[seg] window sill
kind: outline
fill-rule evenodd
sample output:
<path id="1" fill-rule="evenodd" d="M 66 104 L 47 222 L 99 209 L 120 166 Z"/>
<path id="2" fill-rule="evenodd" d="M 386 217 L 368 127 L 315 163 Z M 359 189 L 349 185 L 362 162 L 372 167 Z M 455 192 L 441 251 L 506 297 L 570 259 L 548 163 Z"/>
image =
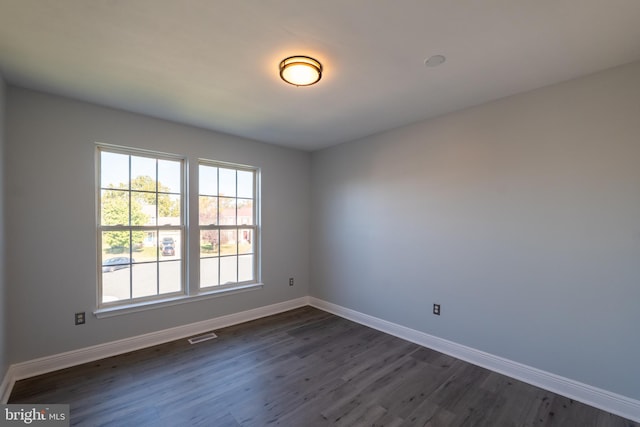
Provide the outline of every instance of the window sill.
<path id="1" fill-rule="evenodd" d="M 225 296 L 259 289 L 263 288 L 264 283 L 252 283 L 254 284 L 243 285 L 231 288 L 218 289 L 207 291 L 193 295 L 182 295 L 159 300 L 147 301 L 131 304 L 122 305 L 100 308 L 92 313 L 98 318 L 105 318 L 165 307 L 187 303 Z"/>

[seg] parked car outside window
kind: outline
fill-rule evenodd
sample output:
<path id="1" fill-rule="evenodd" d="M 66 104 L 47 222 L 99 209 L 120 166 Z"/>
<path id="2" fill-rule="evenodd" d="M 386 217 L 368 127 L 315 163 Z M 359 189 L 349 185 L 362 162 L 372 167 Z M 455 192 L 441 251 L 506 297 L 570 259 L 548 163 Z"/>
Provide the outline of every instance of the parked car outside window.
<path id="1" fill-rule="evenodd" d="M 128 257 L 113 257 L 103 261 L 102 268 L 102 272 L 113 272 L 113 271 L 130 267 L 130 263 L 135 262 L 135 260 Z"/>
<path id="2" fill-rule="evenodd" d="M 173 237 L 166 237 L 162 239 L 161 246 L 164 249 L 165 246 L 172 246 L 172 248 L 175 244 L 175 241 Z"/>

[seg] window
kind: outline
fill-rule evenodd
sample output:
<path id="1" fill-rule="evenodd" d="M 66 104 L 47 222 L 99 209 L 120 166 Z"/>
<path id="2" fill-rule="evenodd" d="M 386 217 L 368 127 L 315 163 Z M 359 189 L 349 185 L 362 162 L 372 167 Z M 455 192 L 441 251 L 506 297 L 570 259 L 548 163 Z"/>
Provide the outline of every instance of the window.
<path id="1" fill-rule="evenodd" d="M 199 221 L 200 243 L 200 288 L 223 287 L 256 282 L 257 260 L 256 170 L 254 169 L 202 161 L 199 165 Z"/>
<path id="2" fill-rule="evenodd" d="M 98 306 L 105 307 L 145 301 L 183 294 L 185 290 L 184 265 L 185 232 L 183 207 L 184 203 L 184 161 L 180 158 L 98 146 L 99 201 L 98 226 L 99 285 Z"/>
<path id="3" fill-rule="evenodd" d="M 186 186 L 187 162 L 183 157 L 99 144 L 97 152 L 98 309 L 94 312 L 99 317 L 169 305 L 235 292 L 261 288 L 259 281 L 259 260 L 258 173 L 256 168 L 204 160 L 195 163 L 198 178 L 192 181 L 194 191 L 190 192 Z M 185 210 L 188 205 L 194 206 L 197 202 L 199 207 L 192 217 L 197 223 L 190 227 Z M 199 267 L 191 271 L 186 267 L 190 265 L 188 247 L 199 259 Z"/>

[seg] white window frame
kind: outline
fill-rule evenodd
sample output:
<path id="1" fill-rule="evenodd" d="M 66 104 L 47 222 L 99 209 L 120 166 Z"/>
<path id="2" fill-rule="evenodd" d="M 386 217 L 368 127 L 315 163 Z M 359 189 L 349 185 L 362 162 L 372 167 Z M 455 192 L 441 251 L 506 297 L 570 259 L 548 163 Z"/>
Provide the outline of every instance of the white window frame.
<path id="1" fill-rule="evenodd" d="M 186 267 L 188 260 L 186 253 L 188 238 L 186 231 L 187 193 L 185 188 L 187 164 L 184 157 L 176 155 L 151 151 L 101 144 L 96 144 L 96 219 L 97 241 L 97 270 L 98 274 L 97 283 L 97 309 L 94 313 L 108 312 L 122 308 L 129 308 L 137 306 L 146 306 L 155 302 L 187 295 L 188 291 L 186 276 Z M 101 198 L 102 190 L 106 188 L 101 181 L 102 177 L 102 163 L 101 156 L 103 152 L 148 158 L 156 160 L 165 160 L 176 161 L 180 163 L 180 225 L 102 225 L 101 218 L 102 203 Z M 174 292 L 158 294 L 141 297 L 134 297 L 130 292 L 130 298 L 113 301 L 103 302 L 102 246 L 102 233 L 110 231 L 130 231 L 155 232 L 158 240 L 162 231 L 169 231 L 178 232 L 180 236 L 180 252 L 181 256 L 180 281 L 180 289 Z M 133 264 L 129 263 L 130 277 L 130 286 L 133 286 L 131 277 Z M 162 261 L 157 259 L 155 263 L 158 269 Z M 129 174 L 131 171 L 131 165 L 129 165 Z M 130 187 L 127 192 L 132 192 Z"/>
<path id="2" fill-rule="evenodd" d="M 95 187 L 96 203 L 97 265 L 96 308 L 93 313 L 97 318 L 103 318 L 180 304 L 261 289 L 264 285 L 261 281 L 261 266 L 260 169 L 256 167 L 204 159 L 192 162 L 197 170 L 192 171 L 188 157 L 179 155 L 102 143 L 96 143 L 95 157 L 96 173 Z M 113 153 L 177 161 L 181 161 L 181 218 L 179 226 L 167 226 L 181 233 L 181 290 L 176 292 L 102 303 L 102 231 L 128 230 L 134 227 L 145 231 L 150 228 L 158 231 L 165 226 L 105 226 L 101 224 L 101 151 L 113 152 Z M 254 280 L 219 286 L 200 287 L 200 240 L 199 211 L 193 218 L 189 211 L 190 206 L 197 211 L 199 196 L 198 185 L 200 164 L 253 172 L 254 182 L 253 212 L 254 222 L 253 226 L 241 225 L 231 227 L 242 228 L 252 228 L 254 235 Z M 195 184 L 187 178 L 196 175 Z M 193 266 L 197 272 L 189 271 Z M 193 255 L 198 260 L 193 260 Z"/>
<path id="3" fill-rule="evenodd" d="M 253 225 L 241 224 L 236 221 L 236 225 L 208 224 L 200 224 L 199 219 L 197 224 L 198 242 L 198 274 L 197 285 L 200 292 L 220 291 L 241 289 L 248 286 L 261 285 L 260 268 L 261 247 L 260 242 L 260 217 L 259 213 L 260 195 L 259 179 L 260 173 L 259 169 L 255 167 L 224 162 L 206 159 L 199 159 L 197 172 L 199 188 L 201 183 L 199 178 L 200 166 L 206 166 L 218 168 L 218 177 L 217 182 L 220 183 L 219 174 L 219 168 L 230 169 L 237 171 L 251 172 L 253 175 L 253 194 L 251 199 L 253 202 Z M 220 253 L 215 257 L 203 257 L 201 252 L 200 241 L 200 235 L 201 231 L 210 230 L 219 232 L 226 230 L 239 230 L 241 229 L 251 229 L 253 233 L 253 268 L 254 276 L 252 280 L 225 284 L 220 283 L 216 285 L 203 286 L 201 282 L 201 263 L 203 258 L 218 258 L 219 266 L 221 259 L 225 257 Z M 236 178 L 236 200 L 245 198 L 237 196 L 237 187 L 238 183 Z M 200 196 L 206 196 L 199 190 L 197 196 L 199 201 Z M 218 268 L 218 273 L 220 278 L 220 266 Z M 238 210 L 236 206 L 236 220 Z M 216 197 L 222 196 L 217 193 Z M 239 265 L 236 270 L 239 271 Z M 238 255 L 238 263 L 240 255 Z"/>

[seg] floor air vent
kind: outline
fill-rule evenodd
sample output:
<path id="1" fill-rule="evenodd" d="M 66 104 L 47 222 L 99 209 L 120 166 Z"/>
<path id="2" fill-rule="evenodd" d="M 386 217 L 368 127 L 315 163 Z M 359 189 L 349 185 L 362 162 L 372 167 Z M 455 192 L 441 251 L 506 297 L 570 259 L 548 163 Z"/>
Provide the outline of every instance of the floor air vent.
<path id="1" fill-rule="evenodd" d="M 188 340 L 190 344 L 194 344 L 201 343 L 201 342 L 217 338 L 217 335 L 214 333 L 209 333 L 195 337 L 189 338 Z"/>

